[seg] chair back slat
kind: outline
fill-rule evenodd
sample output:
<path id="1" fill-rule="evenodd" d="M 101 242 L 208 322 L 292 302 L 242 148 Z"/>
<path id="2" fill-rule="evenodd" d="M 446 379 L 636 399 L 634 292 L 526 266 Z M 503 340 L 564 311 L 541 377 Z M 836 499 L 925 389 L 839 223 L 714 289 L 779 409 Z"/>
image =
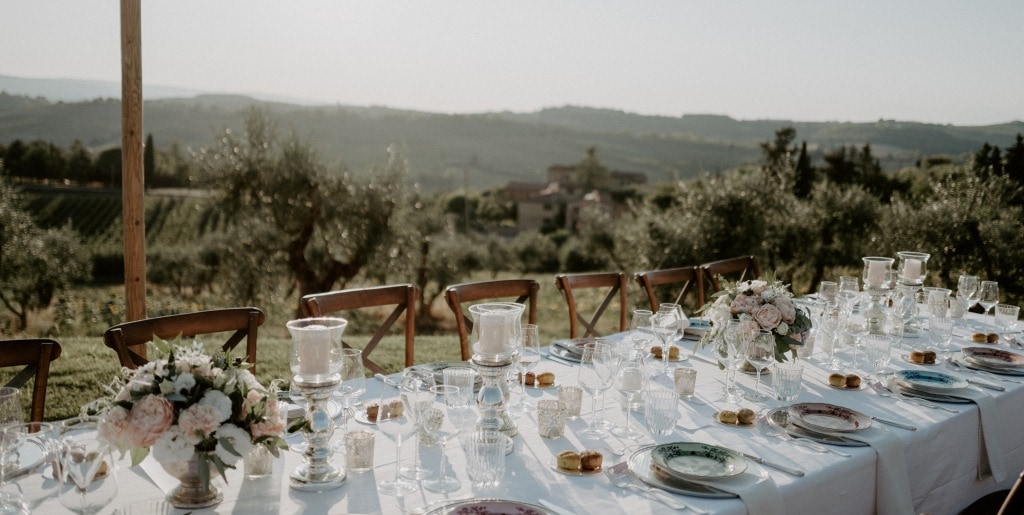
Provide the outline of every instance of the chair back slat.
<path id="1" fill-rule="evenodd" d="M 400 284 L 375 287 L 357 288 L 307 295 L 302 298 L 300 305 L 304 315 L 312 317 L 327 316 L 338 312 L 393 305 L 394 307 L 386 319 L 380 324 L 367 343 L 362 348 L 363 365 L 376 373 L 387 373 L 387 370 L 370 358 L 371 354 L 404 314 L 405 318 L 405 366 L 412 366 L 415 362 L 415 305 L 420 295 L 420 289 L 414 284 Z M 355 348 L 346 341 L 342 341 L 347 348 Z"/>
<path id="2" fill-rule="evenodd" d="M 721 282 L 721 278 L 725 276 L 738 274 L 736 281 L 751 280 L 759 278 L 761 274 L 757 258 L 752 255 L 748 256 L 740 256 L 707 263 L 701 265 L 704 277 L 714 293 L 722 289 Z"/>
<path id="3" fill-rule="evenodd" d="M 701 268 L 696 266 L 685 267 L 637 272 L 634 277 L 647 297 L 652 312 L 657 312 L 660 306 L 660 299 L 667 297 L 658 296 L 676 292 L 673 297 L 668 297 L 670 302 L 691 308 L 694 312 L 704 305 L 705 301 L 704 283 Z M 695 305 L 688 305 L 685 300 L 690 292 L 694 293 Z"/>
<path id="4" fill-rule="evenodd" d="M 537 298 L 540 286 L 537 281 L 530 279 L 508 279 L 451 285 L 445 289 L 445 299 L 455 318 L 461 347 L 461 356 L 464 361 L 471 358 L 470 344 L 469 340 L 473 325 L 472 320 L 467 311 L 462 309 L 463 304 L 482 301 L 496 301 L 513 298 L 515 303 L 526 305 L 528 323 L 536 324 L 537 316 Z"/>
<path id="5" fill-rule="evenodd" d="M 50 339 L 16 339 L 14 340 L 0 340 L 0 367 L 23 367 L 5 386 L 16 388 L 22 388 L 29 380 L 34 378 L 30 416 L 30 422 L 41 422 L 44 418 L 47 385 L 51 362 L 59 358 L 62 353 L 62 349 L 59 343 Z"/>
<path id="6" fill-rule="evenodd" d="M 627 285 L 626 274 L 619 272 L 602 272 L 598 273 L 574 274 L 560 274 L 556 276 L 555 281 L 556 286 L 562 294 L 568 308 L 570 324 L 570 338 L 603 336 L 596 326 L 609 306 L 617 299 L 619 312 L 618 331 L 623 331 L 628 328 L 627 321 Z M 588 318 L 582 312 L 579 302 L 574 293 L 585 289 L 604 290 L 604 296 L 594 309 Z"/>

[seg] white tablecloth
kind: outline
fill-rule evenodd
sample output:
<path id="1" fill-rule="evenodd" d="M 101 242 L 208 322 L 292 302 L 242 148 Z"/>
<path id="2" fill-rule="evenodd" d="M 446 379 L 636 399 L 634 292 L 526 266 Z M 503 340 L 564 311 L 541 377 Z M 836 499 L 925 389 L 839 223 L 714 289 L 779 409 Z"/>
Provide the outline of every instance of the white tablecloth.
<path id="1" fill-rule="evenodd" d="M 915 513 L 953 514 L 983 494 L 1002 488 L 1009 488 L 1024 464 L 1024 415 L 1024 384 L 998 382 L 984 376 L 970 376 L 1006 387 L 1006 392 L 984 391 L 993 396 L 998 420 L 1007 429 L 1003 446 L 1009 474 L 1001 483 L 979 478 L 979 413 L 976 404 L 947 404 L 960 412 L 951 413 L 877 395 L 871 388 L 846 392 L 826 386 L 827 371 L 807 362 L 803 390 L 796 402 L 827 402 L 852 408 L 865 414 L 911 423 L 920 428 L 916 431 L 885 427 L 903 443 Z M 652 437 L 648 432 L 640 442 L 696 441 L 720 445 L 805 470 L 805 477 L 796 477 L 768 468 L 788 513 L 870 514 L 875 512 L 876 456 L 872 447 L 842 447 L 851 457 L 813 452 L 783 440 L 764 436 L 754 427 L 726 427 L 713 422 L 710 415 L 718 410 L 739 407 L 720 402 L 724 373 L 708 361 L 692 358 L 678 365 L 698 369 L 697 399 L 705 404 L 679 402 L 682 427 L 670 436 Z M 624 460 L 607 449 L 632 443 L 611 436 L 606 443 L 580 439 L 578 433 L 585 425 L 590 403 L 584 395 L 584 418 L 569 421 L 565 437 L 551 441 L 538 436 L 534 412 L 518 419 L 520 434 L 514 438 L 515 451 L 507 457 L 507 470 L 500 487 L 474 492 L 466 475 L 462 449 L 454 442 L 448 446 L 449 465 L 464 486 L 447 497 L 466 496 L 511 499 L 533 503 L 544 497 L 579 513 L 666 513 L 666 506 L 633 492 L 614 487 L 603 474 L 581 477 L 567 476 L 551 469 L 552 458 L 563 450 L 595 448 L 605 453 L 605 466 Z M 446 497 L 422 489 L 402 499 L 381 495 L 376 490 L 376 482 L 394 475 L 394 443 L 377 432 L 375 470 L 363 474 L 349 473 L 343 487 L 323 493 L 298 492 L 288 487 L 288 473 L 300 463 L 300 456 L 292 451 L 276 462 L 272 477 L 245 481 L 240 471 L 229 471 L 224 503 L 199 513 L 396 513 Z M 164 495 L 140 467 L 132 468 L 125 462 L 118 471 L 121 492 L 109 510 L 157 499 Z M 685 502 L 712 513 L 741 514 L 747 512 L 741 500 L 682 497 Z M 535 371 L 554 371 L 559 384 L 576 384 L 576 367 L 544 359 Z M 624 421 L 619 404 L 610 399 L 603 414 L 616 424 Z M 908 351 L 894 349 L 890 369 L 923 368 L 898 359 Z M 437 467 L 437 447 L 420 449 L 422 460 L 429 467 Z M 531 401 L 557 397 L 557 389 L 527 391 Z M 366 399 L 374 399 L 382 384 L 378 380 L 368 379 Z M 55 498 L 42 507 L 40 513 L 61 511 Z M 754 377 L 740 374 L 739 383 L 745 389 L 752 388 Z M 412 458 L 412 442 L 404 444 L 403 461 Z M 911 346 L 926 346 L 926 338 L 904 340 Z M 941 366 L 929 369 L 969 377 Z M 663 375 L 656 381 L 667 389 L 672 383 Z M 744 400 L 740 405 L 760 409 L 766 408 Z M 646 431 L 641 415 L 632 422 Z M 766 392 L 771 378 L 764 376 L 761 383 Z M 371 428 L 352 420 L 350 428 Z M 956 338 L 957 345 L 971 345 L 966 339 Z M 780 405 L 771 400 L 767 407 Z M 706 349 L 698 353 L 708 358 Z"/>

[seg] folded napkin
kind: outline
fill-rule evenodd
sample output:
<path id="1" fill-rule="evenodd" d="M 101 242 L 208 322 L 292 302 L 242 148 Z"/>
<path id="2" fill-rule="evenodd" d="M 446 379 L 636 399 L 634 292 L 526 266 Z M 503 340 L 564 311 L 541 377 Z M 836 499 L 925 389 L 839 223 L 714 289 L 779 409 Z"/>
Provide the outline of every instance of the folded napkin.
<path id="1" fill-rule="evenodd" d="M 553 341 L 553 344 L 560 349 L 564 350 L 568 355 L 576 359 L 582 359 L 583 349 L 585 344 L 594 342 L 594 339 L 573 339 L 571 340 L 557 340 Z"/>
<path id="2" fill-rule="evenodd" d="M 689 482 L 718 489 L 739 496 L 746 506 L 748 515 L 782 515 L 786 513 L 776 485 L 768 474 L 761 476 L 748 471 L 731 477 L 723 478 L 712 481 L 706 481 L 687 479 Z"/>
<path id="3" fill-rule="evenodd" d="M 875 451 L 877 456 L 876 469 L 876 513 L 896 513 L 911 514 L 915 513 L 912 501 L 907 468 L 902 442 L 894 433 L 880 428 L 870 427 L 864 430 L 838 433 L 829 433 L 845 438 L 862 442 L 871 446 Z"/>
<path id="4" fill-rule="evenodd" d="M 980 417 L 980 455 L 978 473 L 979 480 L 991 475 L 996 482 L 1000 482 L 1007 477 L 1007 467 L 1005 456 L 1003 426 L 998 424 L 994 399 L 982 391 L 972 388 L 965 388 L 952 393 L 946 393 L 950 396 L 971 400 L 978 406 Z"/>

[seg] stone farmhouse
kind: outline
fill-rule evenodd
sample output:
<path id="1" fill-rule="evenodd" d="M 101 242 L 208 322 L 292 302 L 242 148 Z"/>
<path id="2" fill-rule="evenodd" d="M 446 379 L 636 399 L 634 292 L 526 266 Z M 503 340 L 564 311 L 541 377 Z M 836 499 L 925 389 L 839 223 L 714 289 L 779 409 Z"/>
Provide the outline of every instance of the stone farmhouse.
<path id="1" fill-rule="evenodd" d="M 504 191 L 506 199 L 516 202 L 517 224 L 517 231 L 539 230 L 543 228 L 562 228 L 572 231 L 579 226 L 581 213 L 589 206 L 613 212 L 620 207 L 612 199 L 611 191 L 643 188 L 647 182 L 646 174 L 640 172 L 610 171 L 611 187 L 609 191 L 588 190 L 575 179 L 576 166 L 572 165 L 553 165 L 547 169 L 547 184 L 512 182 L 507 184 Z"/>

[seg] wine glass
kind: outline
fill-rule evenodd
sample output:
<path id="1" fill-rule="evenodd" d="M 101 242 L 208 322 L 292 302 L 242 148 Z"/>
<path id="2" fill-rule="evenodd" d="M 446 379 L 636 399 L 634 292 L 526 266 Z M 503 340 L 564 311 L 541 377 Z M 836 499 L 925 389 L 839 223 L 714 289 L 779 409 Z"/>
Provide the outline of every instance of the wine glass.
<path id="1" fill-rule="evenodd" d="M 838 288 L 838 297 L 842 304 L 851 310 L 856 300 L 860 295 L 859 278 L 855 276 L 841 276 Z"/>
<path id="2" fill-rule="evenodd" d="M 770 397 L 760 392 L 760 382 L 762 371 L 770 365 L 774 360 L 774 356 L 775 344 L 772 332 L 761 330 L 745 348 L 744 356 L 747 363 L 754 367 L 756 372 L 756 380 L 754 392 L 746 394 L 745 398 L 753 402 L 762 403 Z"/>
<path id="3" fill-rule="evenodd" d="M 456 478 L 447 476 L 447 464 L 445 447 L 450 437 L 458 434 L 458 428 L 452 421 L 449 413 L 462 402 L 458 387 L 446 385 L 435 385 L 431 390 L 434 395 L 433 406 L 430 413 L 442 413 L 443 420 L 435 426 L 434 435 L 437 438 L 440 456 L 440 470 L 435 479 L 428 479 L 423 482 L 424 488 L 430 491 L 442 493 L 451 492 L 457 490 L 461 487 L 461 482 Z M 443 421 L 447 419 L 448 425 Z"/>
<path id="4" fill-rule="evenodd" d="M 714 342 L 714 352 L 718 360 L 724 367 L 726 371 L 726 385 L 723 389 L 723 401 L 732 403 L 739 402 L 740 398 L 736 393 L 735 382 L 735 372 L 742 360 L 742 345 L 740 333 L 743 329 L 741 321 L 734 319 L 726 320 L 726 325 Z"/>
<path id="5" fill-rule="evenodd" d="M 341 397 L 343 407 L 346 414 L 346 422 L 350 417 L 354 407 L 358 404 L 362 396 L 366 393 L 365 371 L 361 349 L 345 348 L 342 351 L 341 381 L 334 395 Z"/>
<path id="6" fill-rule="evenodd" d="M 381 480 L 378 484 L 377 491 L 384 495 L 400 497 L 417 490 L 417 483 L 403 478 L 401 474 L 401 454 L 403 439 L 415 434 L 417 427 L 417 422 L 411 399 L 407 394 L 406 385 L 401 384 L 398 392 L 389 394 L 391 388 L 381 388 L 381 395 L 378 405 L 378 413 L 376 421 L 377 428 L 395 442 L 396 462 L 394 478 L 389 480 Z"/>
<path id="7" fill-rule="evenodd" d="M 651 320 L 653 316 L 653 312 L 645 309 L 633 309 L 630 325 L 630 331 L 628 337 L 628 342 L 635 354 L 642 358 L 645 349 L 656 337 L 653 333 L 652 324 Z"/>
<path id="8" fill-rule="evenodd" d="M 56 457 L 58 437 L 54 425 L 43 422 L 31 422 L 27 423 L 11 423 L 0 427 L 0 489 L 0 513 L 30 513 L 57 491 L 60 483 L 54 479 L 59 476 L 59 472 L 53 469 Z"/>
<path id="9" fill-rule="evenodd" d="M 628 360 L 622 363 L 615 375 L 614 385 L 617 390 L 625 396 L 624 408 L 625 422 L 625 427 L 616 427 L 612 429 L 613 434 L 624 438 L 635 439 L 642 437 L 643 433 L 630 426 L 630 412 L 635 396 L 646 390 L 647 382 L 647 375 L 641 361 Z"/>
<path id="10" fill-rule="evenodd" d="M 662 347 L 661 369 L 668 371 L 669 350 L 670 344 L 673 340 L 673 336 L 678 330 L 677 312 L 671 307 L 667 307 L 663 304 L 655 314 L 651 317 L 651 327 L 653 332 L 657 337 Z"/>
<path id="11" fill-rule="evenodd" d="M 91 434 L 65 438 L 60 450 L 61 481 L 60 490 L 60 501 L 63 506 L 79 514 L 91 514 L 98 513 L 116 497 L 118 489 L 112 453 L 107 443 L 102 441 Z"/>
<path id="12" fill-rule="evenodd" d="M 818 290 L 818 297 L 827 304 L 831 305 L 837 303 L 838 291 L 838 283 L 831 281 L 821 281 Z"/>
<path id="13" fill-rule="evenodd" d="M 861 316 L 856 316 L 851 312 L 847 312 L 844 319 L 843 328 L 844 333 L 852 339 L 851 346 L 853 350 L 853 354 L 850 364 L 856 367 L 858 363 L 858 351 L 860 347 L 862 338 L 868 334 L 869 330 L 865 319 Z"/>
<path id="14" fill-rule="evenodd" d="M 999 303 L 999 298 L 998 285 L 996 281 L 981 281 L 979 289 L 979 297 L 978 302 L 985 310 L 984 314 L 987 315 L 995 305 Z"/>
<path id="15" fill-rule="evenodd" d="M 837 338 L 839 329 L 843 326 L 845 314 L 837 305 L 833 304 L 825 307 L 820 318 L 822 332 L 829 338 L 829 352 L 828 361 L 823 364 L 826 369 L 836 371 L 842 368 L 835 355 L 835 352 L 838 345 Z"/>
<path id="16" fill-rule="evenodd" d="M 581 431 L 579 435 L 596 439 L 607 437 L 607 431 L 600 428 L 599 416 L 597 408 L 597 397 L 611 386 L 617 364 L 616 359 L 618 354 L 611 345 L 602 341 L 585 344 L 578 371 L 578 384 L 592 396 L 592 416 L 587 428 Z"/>
<path id="17" fill-rule="evenodd" d="M 541 348 L 538 325 L 533 324 L 523 324 L 522 331 L 521 347 L 519 350 L 519 357 L 518 361 L 519 365 L 521 395 L 518 404 L 510 407 L 514 412 L 525 413 L 533 408 L 526 400 L 526 373 L 535 367 L 541 358 Z"/>
<path id="18" fill-rule="evenodd" d="M 435 379 L 432 371 L 416 367 L 409 367 L 404 370 L 400 383 L 400 389 L 404 397 L 408 398 L 416 423 L 417 432 L 423 431 L 423 425 L 426 419 L 424 413 L 429 410 L 433 400 L 431 388 L 435 386 Z M 419 436 L 414 441 L 414 458 L 412 466 L 401 468 L 401 474 L 403 478 L 416 480 L 425 478 L 429 475 L 430 471 L 420 465 L 419 456 Z"/>
<path id="19" fill-rule="evenodd" d="M 967 309 L 971 308 L 978 303 L 979 297 L 979 281 L 977 276 L 971 275 L 960 275 L 958 279 L 956 297 L 962 301 L 966 302 Z"/>

